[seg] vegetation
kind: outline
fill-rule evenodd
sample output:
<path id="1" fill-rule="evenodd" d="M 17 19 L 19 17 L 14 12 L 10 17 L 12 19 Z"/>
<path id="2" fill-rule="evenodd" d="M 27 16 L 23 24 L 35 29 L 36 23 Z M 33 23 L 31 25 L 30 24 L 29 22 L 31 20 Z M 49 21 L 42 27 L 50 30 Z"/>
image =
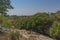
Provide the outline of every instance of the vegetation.
<path id="1" fill-rule="evenodd" d="M 47 35 L 53 38 L 55 38 L 59 37 L 60 29 L 60 25 L 59 16 L 56 15 L 59 13 L 55 12 L 57 13 L 50 13 L 52 14 L 44 13 L 36 13 L 35 15 L 29 16 L 6 16 L 8 17 L 2 16 L 4 18 L 0 18 L 0 20 L 3 20 L 2 25 L 4 27 L 6 27 L 11 28 L 9 27 L 13 25 L 18 29 L 24 29 L 34 31 L 42 34 Z"/>
<path id="2" fill-rule="evenodd" d="M 0 0 L 0 11 L 1 15 L 4 15 L 5 16 L 8 10 L 9 9 L 13 9 L 12 4 L 11 6 L 11 1 L 9 0 Z"/>
<path id="3" fill-rule="evenodd" d="M 49 13 L 51 14 L 47 13 L 43 12 L 45 13 L 36 13 L 35 15 L 27 16 L 18 16 L 14 15 L 12 16 L 8 16 L 7 13 L 8 9 L 13 9 L 12 5 L 11 4 L 10 0 L 0 0 L 0 24 L 2 24 L 2 27 L 6 27 L 11 28 L 9 27 L 13 25 L 18 29 L 24 29 L 34 31 L 42 34 L 47 35 L 53 38 L 57 38 L 58 37 L 59 39 L 60 33 L 60 11 L 58 11 L 55 13 Z M 12 36 L 15 36 L 15 35 L 13 35 L 13 32 L 12 35 Z M 17 36 L 18 38 L 18 35 L 16 35 Z"/>
<path id="4" fill-rule="evenodd" d="M 54 38 L 57 38 L 55 37 L 60 36 L 60 23 L 59 23 L 55 21 L 52 25 L 52 27 L 50 29 L 50 36 Z"/>

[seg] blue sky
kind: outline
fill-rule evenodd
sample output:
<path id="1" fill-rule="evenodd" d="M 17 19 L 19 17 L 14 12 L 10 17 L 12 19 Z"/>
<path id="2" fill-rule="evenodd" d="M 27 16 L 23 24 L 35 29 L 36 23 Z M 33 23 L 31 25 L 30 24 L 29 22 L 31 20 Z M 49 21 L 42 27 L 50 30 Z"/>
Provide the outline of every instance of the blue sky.
<path id="1" fill-rule="evenodd" d="M 30 15 L 34 14 L 38 12 L 54 12 L 60 10 L 60 0 L 11 0 L 11 3 L 14 8 L 13 10 L 9 10 L 8 14 L 11 15 Z"/>

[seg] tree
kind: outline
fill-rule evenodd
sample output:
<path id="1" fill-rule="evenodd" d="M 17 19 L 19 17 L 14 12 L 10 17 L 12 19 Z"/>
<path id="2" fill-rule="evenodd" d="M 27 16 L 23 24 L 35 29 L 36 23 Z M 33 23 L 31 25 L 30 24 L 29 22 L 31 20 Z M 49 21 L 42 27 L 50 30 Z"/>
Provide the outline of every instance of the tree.
<path id="1" fill-rule="evenodd" d="M 8 11 L 8 9 L 13 9 L 12 4 L 11 6 L 11 1 L 9 0 L 0 0 L 0 14 L 2 15 L 6 15 Z"/>

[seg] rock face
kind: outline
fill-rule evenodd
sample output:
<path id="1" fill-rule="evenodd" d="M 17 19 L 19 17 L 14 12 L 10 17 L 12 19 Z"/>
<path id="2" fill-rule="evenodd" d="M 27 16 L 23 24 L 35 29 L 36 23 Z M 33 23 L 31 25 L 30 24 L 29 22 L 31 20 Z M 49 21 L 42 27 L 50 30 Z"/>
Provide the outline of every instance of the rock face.
<path id="1" fill-rule="evenodd" d="M 48 37 L 41 34 L 38 34 L 32 31 L 31 33 L 28 31 L 24 30 L 20 30 L 20 32 L 22 36 L 21 40 L 55 40 L 53 39 Z M 28 34 L 28 32 L 29 32 L 29 33 Z"/>
<path id="2" fill-rule="evenodd" d="M 53 40 L 53 39 L 43 35 L 39 35 L 39 40 Z"/>
<path id="3" fill-rule="evenodd" d="M 20 40 L 55 40 L 53 39 L 48 37 L 41 34 L 38 34 L 32 31 L 31 34 L 29 31 L 23 30 L 19 30 L 22 37 L 20 37 Z M 10 40 L 12 39 L 8 39 L 8 37 L 5 33 L 4 35 L 0 35 L 0 40 Z"/>
<path id="4" fill-rule="evenodd" d="M 39 35 L 39 37 L 31 37 L 27 38 L 23 37 L 20 39 L 25 40 L 55 40 L 53 39 L 52 39 L 43 35 Z"/>

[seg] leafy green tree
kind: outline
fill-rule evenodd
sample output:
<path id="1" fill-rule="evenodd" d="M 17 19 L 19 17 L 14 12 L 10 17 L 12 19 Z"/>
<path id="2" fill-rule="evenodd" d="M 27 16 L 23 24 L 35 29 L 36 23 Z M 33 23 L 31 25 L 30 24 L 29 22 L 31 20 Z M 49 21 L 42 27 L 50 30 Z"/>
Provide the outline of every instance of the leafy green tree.
<path id="1" fill-rule="evenodd" d="M 0 14 L 2 15 L 6 15 L 6 14 L 8 10 L 9 9 L 13 9 L 12 4 L 11 6 L 11 1 L 9 0 L 0 0 Z"/>

